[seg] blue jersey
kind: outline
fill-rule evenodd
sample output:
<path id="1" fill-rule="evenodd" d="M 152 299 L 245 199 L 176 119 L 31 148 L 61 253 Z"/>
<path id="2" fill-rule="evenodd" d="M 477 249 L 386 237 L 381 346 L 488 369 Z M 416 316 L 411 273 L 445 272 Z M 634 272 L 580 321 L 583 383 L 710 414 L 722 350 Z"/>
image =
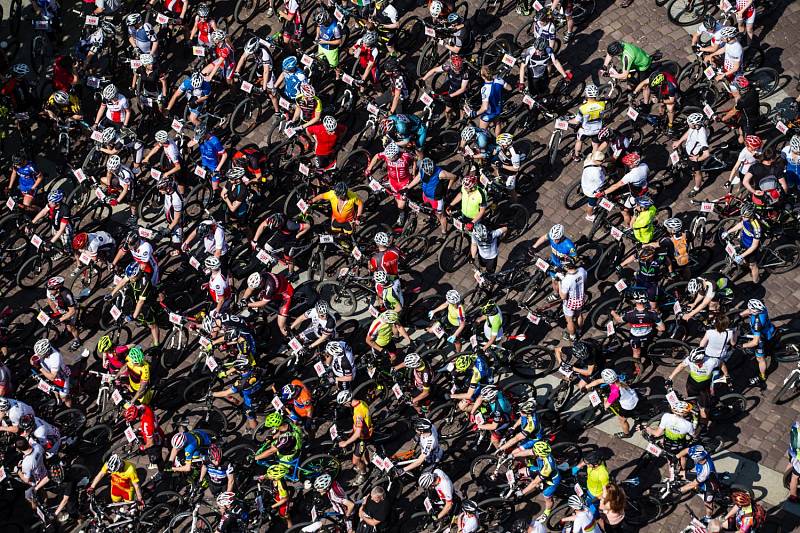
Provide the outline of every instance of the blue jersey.
<path id="1" fill-rule="evenodd" d="M 553 266 L 560 267 L 562 259 L 568 256 L 575 257 L 577 254 L 574 243 L 570 239 L 565 237 L 561 241 L 556 242 L 548 236 L 549 243 L 551 248 L 550 261 Z"/>
<path id="2" fill-rule="evenodd" d="M 499 391 L 494 401 L 489 403 L 490 415 L 494 421 L 507 425 L 511 418 L 512 407 L 509 401 L 501 391 Z"/>
<path id="3" fill-rule="evenodd" d="M 540 441 L 543 435 L 542 425 L 538 419 L 538 415 L 535 413 L 521 414 L 520 419 L 520 431 L 526 438 Z"/>
<path id="4" fill-rule="evenodd" d="M 341 39 L 342 34 L 340 25 L 338 21 L 334 21 L 327 26 L 319 26 L 319 36 L 320 40 L 333 41 Z M 329 50 L 336 49 L 339 45 L 319 44 L 321 48 Z"/>
<path id="5" fill-rule="evenodd" d="M 38 169 L 32 162 L 27 162 L 25 165 L 16 169 L 18 178 L 18 188 L 23 193 L 27 193 L 31 191 L 39 173 Z"/>
<path id="6" fill-rule="evenodd" d="M 225 153 L 225 149 L 220 140 L 216 136 L 212 135 L 209 138 L 199 144 L 199 150 L 201 158 L 201 163 L 204 168 L 211 171 L 215 171 L 223 154 Z"/>
<path id="7" fill-rule="evenodd" d="M 199 88 L 194 88 L 192 87 L 190 78 L 184 79 L 179 88 L 189 99 L 197 98 L 206 96 L 210 94 L 212 86 L 209 82 L 204 80 Z M 192 109 L 200 109 L 203 104 L 196 104 L 190 102 L 189 107 Z"/>
<path id="8" fill-rule="evenodd" d="M 187 462 L 203 458 L 208 447 L 213 442 L 209 434 L 202 430 L 192 430 L 192 431 L 183 432 L 186 437 L 186 443 L 184 449 L 184 457 Z"/>
<path id="9" fill-rule="evenodd" d="M 440 176 L 442 169 L 436 165 L 433 172 L 430 176 L 426 176 L 420 167 L 419 171 L 419 175 L 423 194 L 428 198 L 433 199 L 441 199 L 444 193 L 438 189 L 441 182 Z"/>
<path id="10" fill-rule="evenodd" d="M 481 99 L 488 104 L 484 117 L 491 119 L 502 113 L 503 98 L 502 97 L 504 82 L 502 79 L 498 78 L 489 82 L 485 82 L 481 90 Z"/>
<path id="11" fill-rule="evenodd" d="M 287 97 L 293 100 L 296 98 L 299 92 L 299 88 L 301 84 L 307 82 L 307 78 L 304 72 L 299 69 L 292 73 L 286 72 L 284 78 L 284 91 Z"/>
<path id="12" fill-rule="evenodd" d="M 694 465 L 694 471 L 696 476 L 696 480 L 699 484 L 699 489 L 702 491 L 708 490 L 706 484 L 710 482 L 713 483 L 716 472 L 715 466 L 709 454 L 705 452 L 705 462 L 701 464 L 698 460 Z M 692 446 L 687 450 L 690 456 L 695 453 L 698 447 L 696 446 Z"/>
<path id="13" fill-rule="evenodd" d="M 790 148 L 786 147 L 781 153 L 786 163 L 785 170 L 785 178 L 789 188 L 796 188 L 800 187 L 800 156 L 793 157 L 790 152 Z"/>
<path id="14" fill-rule="evenodd" d="M 775 336 L 776 330 L 775 326 L 770 321 L 767 311 L 765 310 L 756 314 L 750 315 L 749 320 L 750 328 L 754 336 L 758 336 L 760 341 L 770 340 Z"/>
<path id="15" fill-rule="evenodd" d="M 741 245 L 745 250 L 750 248 L 754 240 L 760 240 L 762 237 L 762 229 L 759 222 L 753 218 L 749 220 L 743 220 L 742 231 L 741 229 L 740 237 Z"/>
<path id="16" fill-rule="evenodd" d="M 395 124 L 395 130 L 397 134 L 397 140 L 406 142 L 413 141 L 420 147 L 424 146 L 427 130 L 422 120 L 414 114 L 397 114 L 389 117 Z"/>

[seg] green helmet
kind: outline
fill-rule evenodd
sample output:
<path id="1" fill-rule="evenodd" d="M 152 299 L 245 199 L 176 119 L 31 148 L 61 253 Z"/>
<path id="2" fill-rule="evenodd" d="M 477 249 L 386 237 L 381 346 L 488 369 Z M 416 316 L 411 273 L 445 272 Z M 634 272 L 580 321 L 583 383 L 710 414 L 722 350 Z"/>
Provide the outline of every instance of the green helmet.
<path id="1" fill-rule="evenodd" d="M 476 359 L 475 355 L 464 354 L 458 357 L 455 362 L 455 370 L 458 372 L 464 372 L 470 368 Z"/>
<path id="2" fill-rule="evenodd" d="M 481 308 L 481 312 L 485 315 L 487 315 L 496 309 L 496 303 L 492 300 L 491 300 L 483 304 Z"/>
<path id="3" fill-rule="evenodd" d="M 546 442 L 541 440 L 534 443 L 533 450 L 536 455 L 543 458 L 548 456 L 552 451 L 550 445 Z"/>
<path id="4" fill-rule="evenodd" d="M 136 365 L 140 365 L 144 363 L 145 359 L 144 357 L 144 353 L 140 347 L 137 346 L 130 349 L 128 356 L 130 362 Z"/>
<path id="5" fill-rule="evenodd" d="M 99 339 L 97 345 L 97 349 L 98 353 L 105 353 L 111 350 L 112 344 L 112 340 L 107 334 Z"/>
<path id="6" fill-rule="evenodd" d="M 266 416 L 264 423 L 264 426 L 268 428 L 276 428 L 280 426 L 283 422 L 283 417 L 280 412 L 275 411 Z"/>

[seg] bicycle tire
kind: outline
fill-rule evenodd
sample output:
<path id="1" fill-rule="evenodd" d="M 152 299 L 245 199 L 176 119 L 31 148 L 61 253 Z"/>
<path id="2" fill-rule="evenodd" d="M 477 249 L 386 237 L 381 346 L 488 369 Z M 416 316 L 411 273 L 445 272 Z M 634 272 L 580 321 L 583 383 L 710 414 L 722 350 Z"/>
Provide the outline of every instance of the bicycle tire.
<path id="1" fill-rule="evenodd" d="M 234 10 L 234 19 L 240 24 L 246 26 L 249 21 L 253 19 L 258 11 L 258 9 L 260 2 L 257 0 L 238 0 L 235 5 Z"/>
<path id="2" fill-rule="evenodd" d="M 359 300 L 353 291 L 338 281 L 322 281 L 316 287 L 316 291 L 319 296 L 320 300 L 327 301 L 331 308 L 344 317 L 353 316 L 356 312 Z"/>
<path id="3" fill-rule="evenodd" d="M 73 444 L 77 454 L 83 457 L 90 456 L 107 447 L 112 440 L 113 431 L 110 425 L 104 424 L 95 424 L 82 432 L 80 436 Z"/>
<path id="4" fill-rule="evenodd" d="M 531 46 L 536 39 L 536 19 L 531 19 L 530 21 L 521 27 L 514 35 L 514 44 L 517 50 L 525 50 Z"/>
<path id="5" fill-rule="evenodd" d="M 708 11 L 708 5 L 704 2 L 700 0 L 671 0 L 666 7 L 668 19 L 674 24 L 684 27 L 696 25 L 702 21 Z"/>
<path id="6" fill-rule="evenodd" d="M 447 273 L 452 273 L 456 271 L 468 262 L 469 258 L 469 242 L 467 237 L 462 231 L 453 231 L 445 240 L 442 244 L 437 256 L 437 263 L 441 271 Z"/>
<path id="7" fill-rule="evenodd" d="M 258 447 L 248 443 L 240 443 L 228 448 L 223 452 L 223 456 L 234 464 L 242 465 L 247 457 L 254 454 Z"/>
<path id="8" fill-rule="evenodd" d="M 535 379 L 551 373 L 555 366 L 555 357 L 553 352 L 547 349 L 535 346 L 526 346 L 515 351 L 511 359 L 511 365 L 510 369 L 513 374 L 522 378 L 529 379 Z"/>
<path id="9" fill-rule="evenodd" d="M 548 397 L 548 406 L 559 412 L 564 408 L 573 396 L 574 392 L 574 388 L 569 380 L 562 380 L 552 389 L 551 393 Z"/>
<path id="10" fill-rule="evenodd" d="M 8 22 L 10 35 L 17 35 L 19 34 L 22 17 L 22 0 L 11 0 L 9 8 L 9 15 Z M 13 55 L 8 59 L 13 60 Z"/>
<path id="11" fill-rule="evenodd" d="M 497 465 L 499 459 L 497 455 L 491 454 L 485 454 L 477 456 L 470 462 L 469 471 L 470 479 L 485 490 L 496 490 L 505 483 L 506 472 L 514 466 L 514 461 L 498 466 Z"/>
<path id="12" fill-rule="evenodd" d="M 329 474 L 334 480 L 341 470 L 341 465 L 340 461 L 330 454 L 318 454 L 310 457 L 300 464 L 301 474 L 300 478 L 303 480 L 314 480 L 322 474 Z"/>
<path id="13" fill-rule="evenodd" d="M 497 67 L 505 54 L 513 55 L 515 48 L 513 35 L 504 33 L 499 35 L 486 46 L 481 57 L 481 62 L 482 66 Z"/>
<path id="14" fill-rule="evenodd" d="M 770 254 L 776 262 L 778 259 L 781 263 L 775 266 L 771 266 L 767 265 L 766 267 L 771 273 L 780 274 L 786 273 L 797 267 L 800 262 L 800 246 L 793 243 L 786 243 L 770 249 Z M 767 254 L 762 252 L 760 264 L 766 260 Z"/>
<path id="15" fill-rule="evenodd" d="M 427 237 L 423 235 L 409 235 L 400 239 L 397 244 L 398 248 L 403 250 L 404 264 L 408 267 L 414 267 L 418 265 L 429 256 L 429 242 Z"/>
<path id="16" fill-rule="evenodd" d="M 688 356 L 692 349 L 688 343 L 675 339 L 664 338 L 655 340 L 649 347 L 647 351 L 647 355 L 649 359 L 654 360 L 660 365 L 670 367 L 675 367 L 680 363 Z"/>
<path id="17" fill-rule="evenodd" d="M 759 94 L 759 98 L 765 99 L 778 91 L 780 87 L 780 75 L 776 70 L 770 67 L 760 67 L 747 74 L 747 78 L 755 87 Z"/>
<path id="18" fill-rule="evenodd" d="M 397 31 L 397 50 L 401 53 L 405 55 L 420 48 L 420 44 L 425 37 L 424 33 L 425 29 L 424 23 L 420 17 L 416 16 L 412 16 L 407 18 L 402 22 Z"/>
<path id="19" fill-rule="evenodd" d="M 139 516 L 136 525 L 137 531 L 143 533 L 147 532 L 162 531 L 164 527 L 167 527 L 174 515 L 174 510 L 169 504 L 161 503 L 147 509 Z"/>
<path id="20" fill-rule="evenodd" d="M 607 279 L 615 270 L 615 267 L 620 264 L 621 261 L 625 254 L 625 246 L 620 242 L 613 242 L 603 251 L 595 271 L 595 275 L 596 279 L 601 280 Z"/>
<path id="21" fill-rule="evenodd" d="M 795 362 L 800 360 L 800 332 L 793 332 L 795 333 L 781 334 L 776 349 L 772 352 L 776 360 L 783 363 L 788 363 Z"/>
<path id="22" fill-rule="evenodd" d="M 564 197 L 563 206 L 569 210 L 575 210 L 581 207 L 587 203 L 588 199 L 582 192 L 580 181 L 576 181 L 567 191 Z"/>
<path id="23" fill-rule="evenodd" d="M 610 320 L 612 320 L 610 313 L 611 309 L 619 311 L 624 303 L 624 299 L 620 296 L 611 296 L 613 297 L 598 302 L 589 314 L 589 323 L 598 330 L 604 331 L 606 326 L 604 325 Z"/>
<path id="24" fill-rule="evenodd" d="M 486 531 L 499 531 L 503 530 L 503 525 L 507 524 L 514 512 L 514 506 L 513 501 L 507 498 L 495 497 L 481 501 L 478 506 L 481 510 L 481 526 Z"/>
<path id="25" fill-rule="evenodd" d="M 785 403 L 794 398 L 800 393 L 800 375 L 794 370 L 786 379 L 786 380 L 772 398 L 772 403 L 779 405 Z"/>
<path id="26" fill-rule="evenodd" d="M 90 264 L 82 266 L 78 273 L 71 278 L 69 285 L 69 289 L 77 301 L 83 301 L 91 295 L 96 293 L 100 286 L 102 274 L 95 266 Z"/>
<path id="27" fill-rule="evenodd" d="M 62 436 L 75 436 L 85 427 L 86 419 L 87 419 L 86 415 L 81 409 L 71 408 L 59 412 L 54 416 L 52 421 L 55 426 L 59 428 Z"/>
<path id="28" fill-rule="evenodd" d="M 31 289 L 41 287 L 46 279 L 49 278 L 53 268 L 53 263 L 50 258 L 37 253 L 24 262 L 20 267 L 16 277 L 16 282 L 19 287 L 25 289 Z"/>
<path id="29" fill-rule="evenodd" d="M 402 522 L 399 526 L 399 533 L 439 533 L 443 531 L 445 526 L 436 522 L 429 512 L 424 511 L 414 513 L 408 518 L 402 521 Z"/>
<path id="30" fill-rule="evenodd" d="M 458 410 L 457 406 L 447 403 L 438 406 L 429 412 L 428 417 L 439 430 L 440 437 L 445 440 L 454 440 L 464 435 L 469 431 L 469 427 L 463 415 Z"/>
<path id="31" fill-rule="evenodd" d="M 210 383 L 216 378 L 210 376 L 204 376 L 190 382 L 184 390 L 182 395 L 185 402 L 188 404 L 198 403 L 208 392 Z"/>
<path id="32" fill-rule="evenodd" d="M 202 406 L 195 408 L 191 407 L 185 410 L 180 412 L 180 419 L 190 419 L 190 427 L 206 430 L 218 435 L 226 435 L 231 433 L 238 429 L 241 425 L 230 420 L 231 417 L 224 412 L 220 408 L 213 406 Z"/>
<path id="33" fill-rule="evenodd" d="M 255 97 L 247 97 L 238 103 L 231 114 L 230 125 L 230 130 L 233 135 L 244 136 L 252 132 L 258 124 L 258 120 L 261 115 L 262 109 L 261 103 Z"/>
<path id="34" fill-rule="evenodd" d="M 181 533 L 190 530 L 194 533 L 211 533 L 214 529 L 209 521 L 204 516 L 198 513 L 196 517 L 192 511 L 187 511 L 173 516 L 170 521 L 168 526 L 167 531 L 171 533 Z M 188 527 L 190 523 L 192 527 Z M 201 523 L 203 527 L 199 527 Z"/>
<path id="35" fill-rule="evenodd" d="M 437 49 L 438 45 L 436 41 L 434 40 L 429 42 L 421 49 L 416 66 L 417 77 L 420 78 L 426 74 L 431 69 L 437 66 L 440 62 L 440 56 Z"/>
<path id="36" fill-rule="evenodd" d="M 744 395 L 737 393 L 729 393 L 718 398 L 710 410 L 709 415 L 709 419 L 720 421 L 730 421 L 742 416 L 747 410 L 747 399 Z"/>
<path id="37" fill-rule="evenodd" d="M 662 505 L 658 499 L 650 495 L 642 495 L 637 497 L 627 499 L 625 517 L 626 522 L 632 526 L 640 528 L 661 518 L 662 512 Z"/>

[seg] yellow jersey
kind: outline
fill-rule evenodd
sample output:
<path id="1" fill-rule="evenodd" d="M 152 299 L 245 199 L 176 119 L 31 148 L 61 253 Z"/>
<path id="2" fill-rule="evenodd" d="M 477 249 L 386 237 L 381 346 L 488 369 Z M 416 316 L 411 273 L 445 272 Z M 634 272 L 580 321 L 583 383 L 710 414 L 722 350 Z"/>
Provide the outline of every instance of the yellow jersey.
<path id="1" fill-rule="evenodd" d="M 128 461 L 124 461 L 122 467 L 118 472 L 114 472 L 110 474 L 112 493 L 117 492 L 115 493 L 123 492 L 127 494 L 129 500 L 133 490 L 133 484 L 140 482 L 134 465 Z M 103 473 L 108 473 L 107 465 L 104 464 L 100 471 Z"/>
<path id="2" fill-rule="evenodd" d="M 346 200 L 343 201 L 338 198 L 332 189 L 322 195 L 322 199 L 326 200 L 330 203 L 332 211 L 332 218 L 337 222 L 342 223 L 351 222 L 355 219 L 357 212 L 357 207 L 364 205 L 360 197 L 348 189 Z"/>
<path id="3" fill-rule="evenodd" d="M 354 431 L 359 428 L 361 428 L 361 439 L 364 440 L 371 438 L 373 427 L 368 405 L 363 401 L 359 401 L 359 403 L 353 410 L 353 427 Z"/>
<path id="4" fill-rule="evenodd" d="M 54 98 L 54 94 L 47 99 L 46 107 L 52 111 L 67 116 L 77 115 L 81 114 L 81 108 L 79 98 L 75 95 L 70 95 L 68 104 L 64 106 L 57 103 Z"/>

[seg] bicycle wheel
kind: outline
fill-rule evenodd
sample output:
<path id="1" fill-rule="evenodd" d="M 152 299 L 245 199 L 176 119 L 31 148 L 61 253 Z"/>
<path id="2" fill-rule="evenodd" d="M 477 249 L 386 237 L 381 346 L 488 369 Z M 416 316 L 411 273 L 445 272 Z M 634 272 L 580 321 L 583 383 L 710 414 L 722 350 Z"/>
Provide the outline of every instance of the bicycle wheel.
<path id="1" fill-rule="evenodd" d="M 598 330 L 604 331 L 609 320 L 613 320 L 610 314 L 612 310 L 619 311 L 624 303 L 622 296 L 614 296 L 605 300 L 598 302 L 589 315 L 589 323 Z"/>
<path id="2" fill-rule="evenodd" d="M 425 26 L 421 18 L 417 16 L 412 16 L 405 19 L 397 30 L 397 50 L 404 55 L 419 49 L 422 42 L 425 38 Z"/>
<path id="3" fill-rule="evenodd" d="M 337 477 L 341 469 L 341 464 L 338 459 L 328 454 L 320 454 L 310 457 L 301 463 L 300 468 L 300 476 L 301 480 L 313 480 L 323 474 L 328 474 L 334 479 Z"/>
<path id="4" fill-rule="evenodd" d="M 596 242 L 590 242 L 586 244 L 577 246 L 576 251 L 578 257 L 580 258 L 581 264 L 587 272 L 587 274 L 592 274 L 598 266 L 599 264 L 604 250 L 602 246 Z"/>
<path id="5" fill-rule="evenodd" d="M 244 136 L 252 132 L 258 124 L 258 120 L 261 114 L 261 104 L 255 97 L 247 97 L 236 105 L 231 115 L 230 124 L 230 130 L 233 135 Z"/>
<path id="6" fill-rule="evenodd" d="M 747 78 L 755 87 L 758 92 L 761 99 L 764 99 L 774 94 L 780 87 L 780 76 L 776 70 L 770 67 L 760 67 L 747 74 Z"/>
<path id="7" fill-rule="evenodd" d="M 241 411 L 234 408 L 229 408 L 230 415 L 225 413 L 221 408 L 202 406 L 197 408 L 190 408 L 180 413 L 179 418 L 188 420 L 190 427 L 194 427 L 207 430 L 218 435 L 226 435 L 239 428 L 241 424 L 234 421 L 234 417 L 232 411 Z"/>
<path id="8" fill-rule="evenodd" d="M 42 75 L 46 69 L 49 63 L 49 39 L 44 35 L 39 34 L 35 36 L 31 42 L 31 62 L 34 69 L 37 74 Z"/>
<path id="9" fill-rule="evenodd" d="M 256 14 L 259 6 L 259 0 L 238 0 L 235 5 L 234 10 L 234 16 L 236 21 L 245 26 Z"/>
<path id="10" fill-rule="evenodd" d="M 514 352 L 511 361 L 511 370 L 513 374 L 526 379 L 534 379 L 549 374 L 555 367 L 555 356 L 552 351 L 544 348 L 533 346 L 526 346 Z"/>
<path id="11" fill-rule="evenodd" d="M 57 413 L 53 419 L 55 426 L 59 428 L 61 433 L 63 436 L 74 437 L 84 428 L 86 421 L 86 414 L 79 409 L 71 408 Z"/>
<path id="12" fill-rule="evenodd" d="M 399 240 L 397 244 L 398 248 L 403 251 L 404 263 L 407 267 L 413 267 L 419 264 L 429 256 L 429 246 L 428 237 L 421 235 L 409 235 Z"/>
<path id="13" fill-rule="evenodd" d="M 204 398 L 210 389 L 211 382 L 214 378 L 210 376 L 205 376 L 191 382 L 183 391 L 183 399 L 187 404 L 198 403 Z"/>
<path id="14" fill-rule="evenodd" d="M 196 515 L 192 512 L 184 512 L 176 515 L 170 520 L 167 531 L 171 533 L 182 533 L 188 531 L 195 533 L 211 533 L 214 529 L 209 521 L 201 513 Z"/>
<path id="15" fill-rule="evenodd" d="M 400 533 L 438 533 L 444 530 L 444 524 L 438 524 L 429 513 L 425 511 L 421 511 L 413 514 L 407 519 L 403 520 L 399 527 Z"/>
<path id="16" fill-rule="evenodd" d="M 645 364 L 643 359 L 636 359 L 632 357 L 622 357 L 612 361 L 612 367 L 620 378 L 621 380 L 630 385 L 637 383 L 642 379 L 645 373 Z"/>
<path id="17" fill-rule="evenodd" d="M 671 22 L 679 26 L 692 26 L 701 22 L 708 11 L 708 6 L 705 1 L 697 0 L 672 0 L 667 6 L 667 16 Z"/>
<path id="18" fill-rule="evenodd" d="M 535 18 L 531 20 L 519 29 L 514 36 L 514 44 L 518 50 L 525 50 L 530 47 L 537 38 L 536 34 L 537 26 Z"/>
<path id="19" fill-rule="evenodd" d="M 161 503 L 152 507 L 148 507 L 139 517 L 136 524 L 136 531 L 142 533 L 148 533 L 157 531 L 161 531 L 166 527 L 168 527 L 174 514 L 173 507 L 165 503 Z"/>
<path id="20" fill-rule="evenodd" d="M 472 480 L 485 490 L 494 490 L 506 483 L 506 472 L 514 468 L 514 461 L 504 461 L 500 464 L 500 459 L 497 455 L 491 454 L 485 454 L 477 457 L 470 462 L 469 473 Z"/>
<path id="21" fill-rule="evenodd" d="M 159 217 L 163 208 L 163 201 L 162 196 L 155 187 L 150 187 L 144 194 L 139 202 L 138 209 L 138 213 L 143 222 L 150 224 L 154 223 Z"/>
<path id="22" fill-rule="evenodd" d="M 79 301 L 85 300 L 89 296 L 97 291 L 100 285 L 102 274 L 96 267 L 90 264 L 83 266 L 77 274 L 70 280 L 69 289 L 74 296 Z"/>
<path id="23" fill-rule="evenodd" d="M 573 395 L 574 390 L 569 381 L 565 380 L 561 380 L 553 389 L 549 396 L 547 405 L 557 411 L 561 411 Z"/>
<path id="24" fill-rule="evenodd" d="M 783 363 L 790 362 L 795 362 L 800 360 L 800 332 L 795 333 L 781 334 L 773 353 L 776 360 Z"/>
<path id="25" fill-rule="evenodd" d="M 563 204 L 569 210 L 575 210 L 584 205 L 589 200 L 582 192 L 580 181 L 577 181 L 568 189 L 564 197 Z"/>
<path id="26" fill-rule="evenodd" d="M 501 202 L 497 207 L 497 212 L 493 218 L 494 224 L 498 227 L 508 227 L 506 240 L 512 242 L 521 237 L 526 231 L 529 218 L 529 212 L 521 203 Z"/>
<path id="27" fill-rule="evenodd" d="M 430 412 L 428 417 L 439 430 L 440 437 L 447 440 L 455 439 L 464 435 L 468 432 L 469 427 L 464 416 L 454 404 L 443 404 L 434 409 Z"/>
<path id="28" fill-rule="evenodd" d="M 795 370 L 787 377 L 781 387 L 774 396 L 772 402 L 775 404 L 780 404 L 785 403 L 797 396 L 800 385 L 800 373 Z"/>
<path id="29" fill-rule="evenodd" d="M 481 501 L 478 505 L 481 511 L 480 518 L 482 528 L 486 531 L 503 531 L 503 525 L 507 524 L 509 520 L 514 512 L 514 505 L 512 500 L 506 498 L 496 497 Z"/>
<path id="30" fill-rule="evenodd" d="M 660 365 L 671 367 L 675 367 L 687 357 L 691 351 L 691 347 L 688 343 L 675 339 L 658 339 L 651 344 L 647 352 L 648 357 Z"/>
<path id="31" fill-rule="evenodd" d="M 368 406 L 379 400 L 387 399 L 391 391 L 386 387 L 377 381 L 370 379 L 356 387 L 353 391 L 353 397 L 360 400 L 365 401 Z"/>
<path id="32" fill-rule="evenodd" d="M 83 431 L 79 438 L 73 443 L 76 453 L 82 457 L 86 457 L 94 454 L 103 449 L 107 448 L 109 443 L 112 442 L 112 437 L 113 431 L 110 425 L 102 424 L 96 424 Z"/>
<path id="33" fill-rule="evenodd" d="M 603 251 L 595 271 L 595 277 L 599 280 L 608 278 L 619 264 L 624 256 L 625 248 L 623 244 L 619 242 L 613 242 Z"/>
<path id="34" fill-rule="evenodd" d="M 16 276 L 16 282 L 19 287 L 28 289 L 41 287 L 43 283 L 49 276 L 52 271 L 52 259 L 41 254 L 36 254 L 21 265 Z"/>
<path id="35" fill-rule="evenodd" d="M 653 522 L 661 517 L 662 509 L 660 501 L 651 495 L 644 495 L 633 498 L 628 498 L 626 502 L 625 513 L 625 519 L 627 523 L 635 527 L 641 528 L 649 523 Z"/>
<path id="36" fill-rule="evenodd" d="M 431 69 L 437 66 L 441 60 L 437 49 L 438 45 L 436 41 L 435 41 L 430 41 L 424 46 L 420 52 L 416 67 L 417 76 L 421 78 L 423 76 Z"/>
<path id="37" fill-rule="evenodd" d="M 786 273 L 796 268 L 800 261 L 800 246 L 793 244 L 783 244 L 773 248 L 768 248 L 763 251 L 759 266 L 773 273 L 778 274 Z"/>
<path id="38" fill-rule="evenodd" d="M 337 281 L 323 281 L 316 286 L 316 290 L 320 300 L 326 301 L 334 310 L 342 316 L 347 317 L 355 315 L 358 304 L 358 299 L 351 289 L 343 285 Z"/>
<path id="39" fill-rule="evenodd" d="M 241 443 L 225 449 L 223 456 L 231 462 L 237 465 L 243 465 L 247 457 L 255 453 L 257 448 L 251 444 Z"/>
<path id="40" fill-rule="evenodd" d="M 454 231 L 446 238 L 439 251 L 437 261 L 440 270 L 446 273 L 452 273 L 456 271 L 468 262 L 469 258 L 469 240 L 466 234 L 461 231 Z"/>
<path id="41" fill-rule="evenodd" d="M 562 519 L 566 518 L 571 512 L 571 508 L 566 504 L 560 504 L 553 509 L 550 515 L 547 516 L 547 528 L 552 531 L 562 531 L 563 529 Z"/>
<path id="42" fill-rule="evenodd" d="M 709 415 L 710 419 L 718 421 L 730 421 L 738 418 L 747 412 L 747 400 L 744 395 L 737 393 L 730 393 L 719 397 L 711 409 Z"/>

